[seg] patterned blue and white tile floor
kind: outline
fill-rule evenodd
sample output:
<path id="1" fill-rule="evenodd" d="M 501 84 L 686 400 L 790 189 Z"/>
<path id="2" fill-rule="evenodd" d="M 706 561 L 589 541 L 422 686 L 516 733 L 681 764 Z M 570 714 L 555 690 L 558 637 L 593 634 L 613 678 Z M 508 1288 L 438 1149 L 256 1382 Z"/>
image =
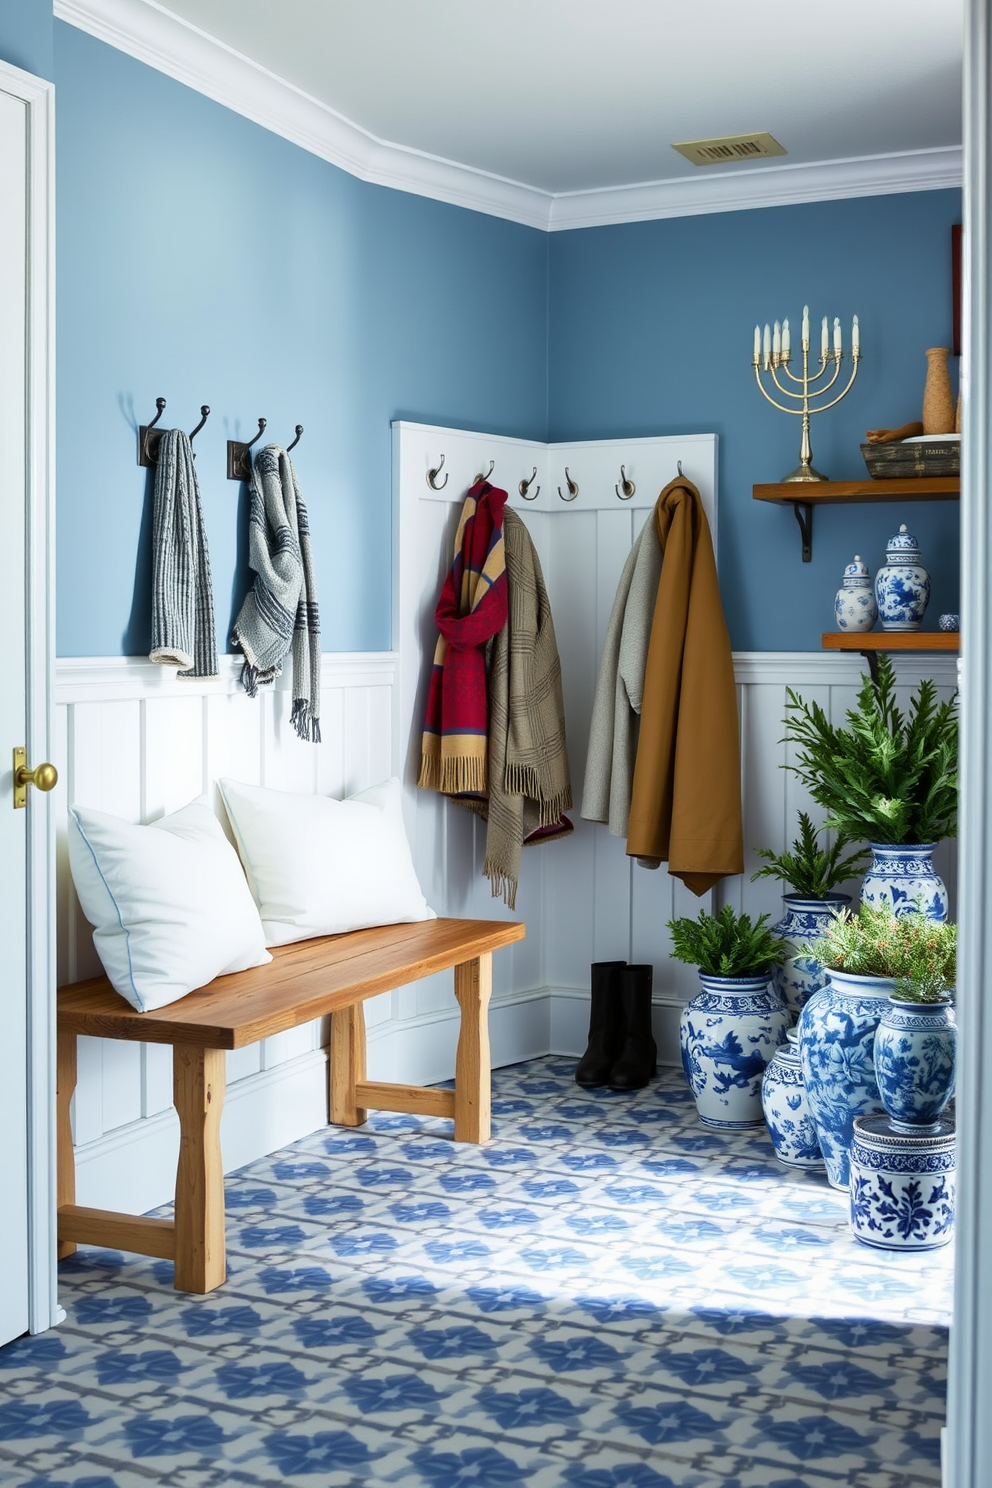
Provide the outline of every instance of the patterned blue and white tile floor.
<path id="1" fill-rule="evenodd" d="M 552 1057 L 495 1074 L 495 1138 L 485 1149 L 451 1144 L 446 1123 L 380 1114 L 359 1131 L 324 1130 L 228 1180 L 229 1282 L 205 1299 L 172 1292 L 172 1265 L 88 1249 L 63 1266 L 64 1326 L 0 1350 L 0 1482 L 23 1488 L 219 1488 L 239 1484 L 451 1488 L 902 1488 L 937 1484 L 952 1266 L 949 1251 L 911 1257 L 865 1250 L 848 1235 L 844 1200 L 821 1179 L 782 1168 L 763 1133 L 715 1134 L 699 1126 L 681 1075 L 671 1071 L 636 1096 L 578 1090 L 571 1062 Z"/>

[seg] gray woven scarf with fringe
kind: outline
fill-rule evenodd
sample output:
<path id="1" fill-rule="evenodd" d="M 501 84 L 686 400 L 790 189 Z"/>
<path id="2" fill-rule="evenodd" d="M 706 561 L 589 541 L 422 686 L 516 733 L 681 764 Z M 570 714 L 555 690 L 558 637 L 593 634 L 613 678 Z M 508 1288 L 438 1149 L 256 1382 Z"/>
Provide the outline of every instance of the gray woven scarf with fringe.
<path id="1" fill-rule="evenodd" d="M 249 563 L 256 577 L 235 622 L 232 639 L 246 655 L 240 678 L 248 694 L 255 697 L 259 684 L 271 683 L 281 672 L 284 658 L 292 651 L 292 723 L 300 739 L 320 743 L 319 711 L 321 658 L 319 616 L 309 537 L 308 518 L 293 465 L 286 451 L 275 444 L 264 446 L 255 457 L 250 492 Z"/>
<path id="2" fill-rule="evenodd" d="M 189 436 L 181 429 L 164 430 L 159 441 L 155 473 L 152 530 L 152 635 L 149 659 L 155 663 L 180 667 L 179 676 L 189 678 L 215 676 L 218 671 L 211 570 L 193 457 Z"/>
<path id="3" fill-rule="evenodd" d="M 573 825 L 563 813 L 572 805 L 559 658 L 551 612 L 538 556 L 522 519 L 507 506 L 503 525 L 508 596 L 508 619 L 492 642 L 488 662 L 489 742 L 488 797 L 467 805 L 488 822 L 484 873 L 490 880 L 494 897 L 501 895 L 509 908 L 515 908 L 522 847 L 570 834 Z"/>

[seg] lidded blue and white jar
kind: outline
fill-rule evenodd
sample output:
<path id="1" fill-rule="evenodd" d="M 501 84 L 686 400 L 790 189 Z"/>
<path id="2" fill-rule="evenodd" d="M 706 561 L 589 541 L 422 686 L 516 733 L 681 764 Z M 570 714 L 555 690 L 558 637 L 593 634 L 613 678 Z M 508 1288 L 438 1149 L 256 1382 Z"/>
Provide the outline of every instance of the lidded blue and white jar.
<path id="1" fill-rule="evenodd" d="M 850 1160 L 850 1216 L 853 1235 L 864 1244 L 895 1251 L 923 1251 L 947 1245 L 952 1238 L 955 1208 L 955 1124 L 941 1117 L 930 1132 L 911 1134 L 895 1130 L 886 1115 L 867 1115 L 854 1121 Z"/>
<path id="2" fill-rule="evenodd" d="M 870 631 L 878 617 L 878 609 L 870 573 L 860 555 L 855 555 L 854 561 L 845 567 L 841 586 L 835 597 L 834 608 L 838 630 L 858 633 Z"/>
<path id="3" fill-rule="evenodd" d="M 777 1050 L 764 1072 L 761 1089 L 762 1109 L 777 1158 L 786 1165 L 804 1169 L 823 1169 L 825 1165 L 807 1100 L 795 1029 L 789 1029 L 788 1042 Z"/>
<path id="4" fill-rule="evenodd" d="M 906 525 L 902 523 L 898 533 L 889 540 L 886 550 L 887 564 L 878 570 L 875 581 L 875 589 L 878 611 L 883 630 L 897 632 L 912 632 L 920 628 L 930 598 L 931 586 L 929 574 L 920 561 L 920 549 L 916 538 L 908 533 Z"/>

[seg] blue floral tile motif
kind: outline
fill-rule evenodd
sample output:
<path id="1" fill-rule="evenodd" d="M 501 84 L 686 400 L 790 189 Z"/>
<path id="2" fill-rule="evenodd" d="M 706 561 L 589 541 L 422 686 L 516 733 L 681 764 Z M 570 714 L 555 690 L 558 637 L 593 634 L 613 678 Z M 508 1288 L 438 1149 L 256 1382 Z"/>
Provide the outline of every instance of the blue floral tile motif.
<path id="1" fill-rule="evenodd" d="M 35 1405 L 29 1402 L 14 1401 L 0 1405 L 0 1442 L 55 1436 L 61 1440 L 76 1440 L 91 1422 L 91 1416 L 77 1399 L 69 1397 Z"/>
<path id="2" fill-rule="evenodd" d="M 484 1387 L 476 1397 L 478 1406 L 503 1430 L 509 1432 L 547 1424 L 569 1426 L 582 1412 L 582 1407 L 551 1389 L 544 1387 L 525 1388 L 517 1392 L 499 1390 L 493 1387 Z"/>
<path id="3" fill-rule="evenodd" d="M 938 1488 L 952 1251 L 892 1256 L 866 1250 L 850 1236 L 846 1202 L 820 1175 L 782 1167 L 763 1132 L 703 1131 L 681 1073 L 665 1071 L 640 1093 L 578 1091 L 572 1063 L 556 1057 L 494 1073 L 494 1096 L 503 1129 L 486 1148 L 451 1144 L 448 1123 L 376 1116 L 364 1132 L 321 1131 L 227 1179 L 230 1268 L 226 1287 L 205 1298 L 174 1293 L 172 1264 L 85 1248 L 62 1267 L 63 1328 L 0 1349 L 0 1479 L 25 1488 L 119 1488 L 141 1482 L 179 1488 L 270 1488 L 283 1481 L 325 1488 L 686 1488 L 850 1488 L 855 1479 Z"/>
<path id="4" fill-rule="evenodd" d="M 247 1365 L 222 1365 L 217 1372 L 218 1387 L 229 1400 L 293 1394 L 304 1389 L 308 1383 L 306 1375 L 292 1364 L 282 1361 L 255 1366 Z"/>
<path id="5" fill-rule="evenodd" d="M 675 1399 L 662 1405 L 646 1406 L 626 1406 L 616 1411 L 617 1420 L 632 1433 L 653 1445 L 671 1442 L 680 1442 L 698 1438 L 709 1441 L 720 1431 L 719 1423 L 712 1415 L 698 1408 L 688 1400 Z"/>
<path id="6" fill-rule="evenodd" d="M 361 1375 L 345 1382 L 345 1392 L 363 1415 L 399 1411 L 418 1411 L 431 1410 L 440 1399 L 438 1389 L 414 1373 L 395 1373 L 382 1378 Z"/>
<path id="7" fill-rule="evenodd" d="M 862 1460 L 872 1438 L 825 1414 L 804 1416 L 797 1419 L 776 1421 L 772 1416 L 760 1418 L 757 1424 L 763 1434 L 801 1461 L 813 1461 L 829 1457 L 842 1457 L 851 1455 Z"/>
<path id="8" fill-rule="evenodd" d="M 161 1416 L 138 1416 L 125 1423 L 124 1432 L 132 1455 L 136 1458 L 149 1458 L 189 1453 L 212 1455 L 224 1440 L 223 1430 L 212 1417 L 202 1414 L 189 1414 L 172 1418 Z"/>
<path id="9" fill-rule="evenodd" d="M 136 1384 L 144 1382 L 150 1382 L 169 1385 L 176 1381 L 183 1367 L 177 1355 L 172 1350 L 151 1349 L 136 1353 L 112 1350 L 98 1355 L 95 1362 L 97 1380 L 102 1385 Z"/>
<path id="10" fill-rule="evenodd" d="M 337 1473 L 348 1468 L 360 1469 L 368 1462 L 370 1455 L 368 1447 L 351 1433 L 344 1431 L 320 1431 L 311 1436 L 284 1431 L 270 1433 L 265 1439 L 265 1449 L 269 1457 L 283 1475 Z"/>
<path id="11" fill-rule="evenodd" d="M 464 1449 L 459 1452 L 435 1452 L 427 1448 L 422 1448 L 413 1453 L 410 1460 L 420 1475 L 416 1481 L 431 1485 L 431 1488 L 513 1488 L 525 1481 L 529 1474 L 522 1475 L 518 1464 L 502 1452 L 489 1446 Z"/>

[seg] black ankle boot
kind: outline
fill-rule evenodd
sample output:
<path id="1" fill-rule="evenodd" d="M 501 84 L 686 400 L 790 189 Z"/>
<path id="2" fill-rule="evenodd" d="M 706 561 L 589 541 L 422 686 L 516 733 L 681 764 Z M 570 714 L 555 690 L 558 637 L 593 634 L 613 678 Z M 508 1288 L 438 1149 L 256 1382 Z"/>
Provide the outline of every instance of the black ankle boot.
<path id="1" fill-rule="evenodd" d="M 623 1026 L 620 977 L 627 963 L 621 961 L 609 961 L 591 964 L 591 1000 L 589 1032 L 587 1049 L 576 1067 L 575 1081 L 584 1088 L 598 1088 L 606 1085 L 623 1044 Z"/>
<path id="2" fill-rule="evenodd" d="M 632 1091 L 645 1087 L 656 1072 L 657 1049 L 651 1028 L 653 967 L 649 964 L 626 966 L 620 974 L 620 988 L 625 1026 L 622 1047 L 608 1079 L 611 1090 Z"/>

